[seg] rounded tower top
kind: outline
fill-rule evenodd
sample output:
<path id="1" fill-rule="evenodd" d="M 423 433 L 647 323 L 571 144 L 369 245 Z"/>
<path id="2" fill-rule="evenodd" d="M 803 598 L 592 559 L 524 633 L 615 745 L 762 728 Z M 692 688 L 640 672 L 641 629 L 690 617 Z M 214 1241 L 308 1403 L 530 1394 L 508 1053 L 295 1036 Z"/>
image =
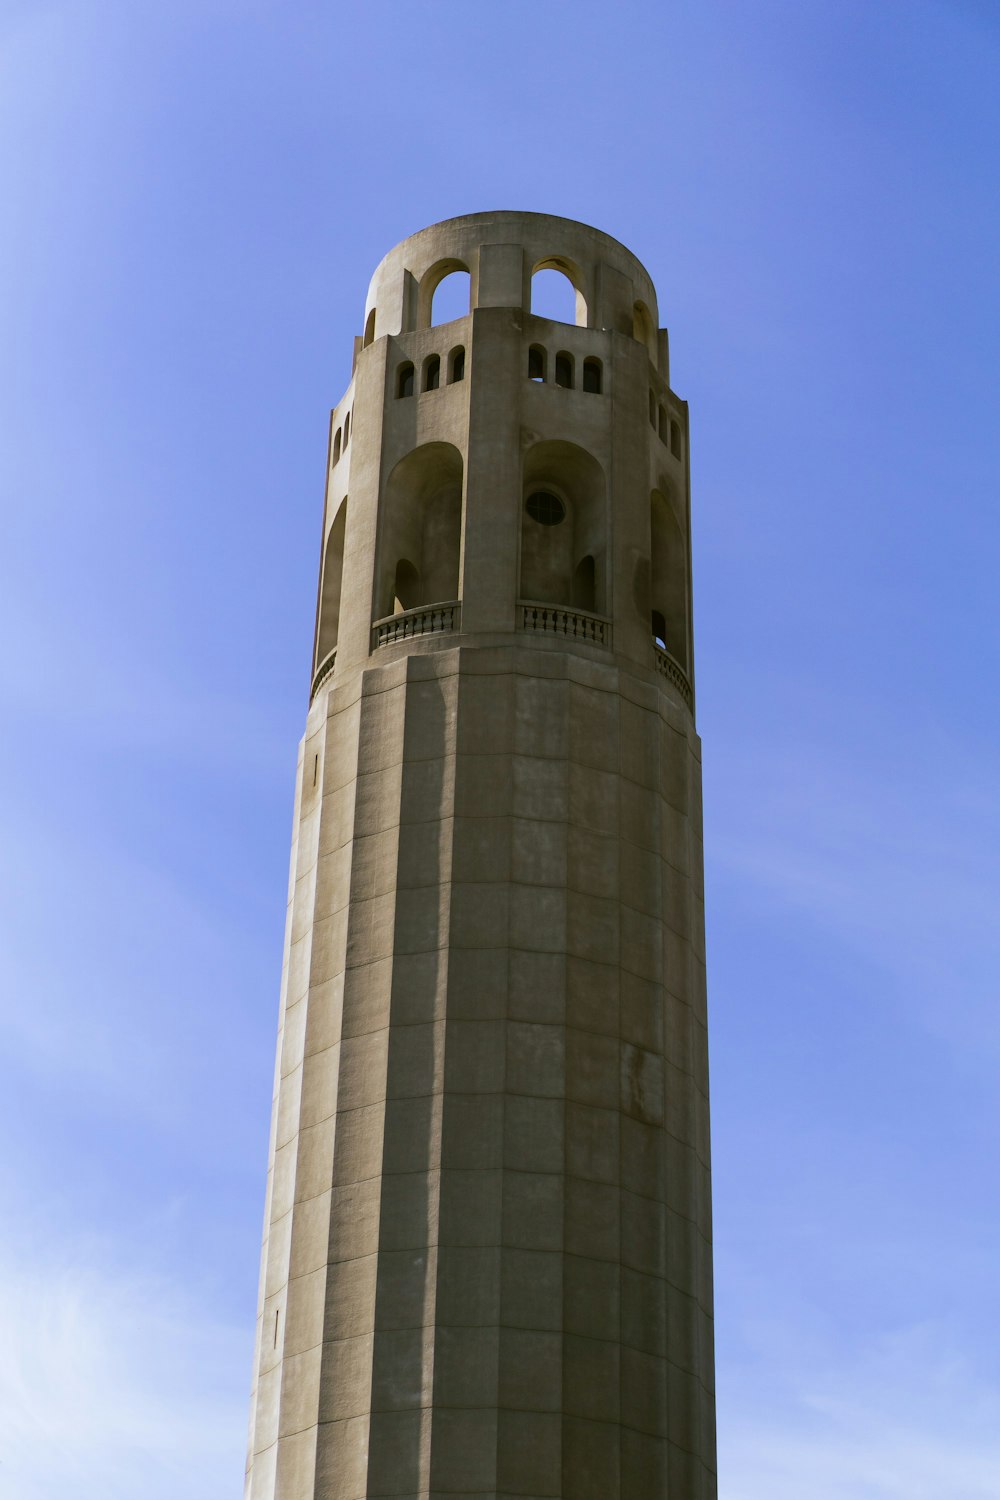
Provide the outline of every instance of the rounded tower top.
<path id="1" fill-rule="evenodd" d="M 372 279 L 350 385 L 332 415 L 324 547 L 313 671 L 313 694 L 372 666 L 453 646 L 570 652 L 645 675 L 693 707 L 687 411 L 670 388 L 666 331 L 659 328 L 655 288 L 640 261 L 616 239 L 590 226 L 553 215 L 496 211 L 451 218 L 410 235 L 383 258 Z M 538 273 L 550 270 L 565 276 L 566 305 L 554 314 L 539 292 Z M 462 297 L 436 296 L 439 285 L 454 272 Z"/>
<path id="2" fill-rule="evenodd" d="M 382 259 L 371 280 L 365 307 L 365 345 L 384 334 L 398 334 L 430 326 L 433 295 L 442 278 L 456 270 L 470 274 L 470 308 L 505 306 L 530 307 L 532 278 L 538 270 L 553 269 L 565 274 L 577 292 L 576 325 L 632 334 L 637 314 L 656 364 L 657 301 L 653 282 L 639 259 L 615 238 L 582 222 L 541 213 L 500 210 L 460 216 L 439 222 L 405 238 Z"/>

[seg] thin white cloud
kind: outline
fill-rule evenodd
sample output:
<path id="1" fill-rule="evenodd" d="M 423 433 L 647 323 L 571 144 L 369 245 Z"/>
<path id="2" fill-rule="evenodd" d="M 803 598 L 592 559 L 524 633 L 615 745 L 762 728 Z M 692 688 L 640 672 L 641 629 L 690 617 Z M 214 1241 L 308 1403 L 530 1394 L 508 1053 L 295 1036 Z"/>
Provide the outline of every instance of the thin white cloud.
<path id="1" fill-rule="evenodd" d="M 0 1498 L 9 1500 L 159 1500 L 213 1500 L 240 1493 L 246 1401 L 234 1392 L 234 1369 L 250 1370 L 248 1330 L 217 1321 L 210 1309 L 176 1285 L 141 1269 L 113 1267 L 95 1245 L 70 1245 L 58 1257 L 8 1249 L 0 1263 L 4 1292 L 0 1311 Z"/>
<path id="2" fill-rule="evenodd" d="M 1000 1387 L 959 1353 L 957 1343 L 945 1325 L 929 1322 L 884 1336 L 867 1348 L 842 1353 L 809 1340 L 789 1375 L 786 1367 L 779 1392 L 769 1375 L 795 1345 L 799 1330 L 787 1330 L 782 1358 L 770 1366 L 772 1354 L 762 1350 L 760 1362 L 731 1372 L 732 1386 L 720 1402 L 720 1500 L 885 1500 L 995 1500 L 1000 1490 Z"/>

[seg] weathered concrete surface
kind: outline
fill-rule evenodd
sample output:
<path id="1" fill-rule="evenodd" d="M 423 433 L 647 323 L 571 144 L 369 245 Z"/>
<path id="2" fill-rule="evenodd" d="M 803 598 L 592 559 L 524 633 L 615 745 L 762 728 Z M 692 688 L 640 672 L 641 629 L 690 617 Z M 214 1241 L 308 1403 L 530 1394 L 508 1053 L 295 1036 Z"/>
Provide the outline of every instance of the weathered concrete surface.
<path id="1" fill-rule="evenodd" d="M 487 214 L 438 225 L 397 247 L 377 271 L 366 311 L 368 332 L 347 397 L 334 412 L 314 692 L 299 764 L 247 1488 L 249 1500 L 358 1500 L 371 1496 L 512 1496 L 574 1500 L 715 1500 L 708 1113 L 699 745 L 692 720 L 686 408 L 668 390 L 652 285 L 627 250 L 592 229 L 540 215 Z M 528 313 L 531 269 L 556 256 L 577 282 L 587 327 L 549 323 Z M 428 327 L 434 277 L 459 261 L 471 271 L 473 309 L 467 319 Z M 556 497 L 564 518 L 542 528 L 525 503 L 540 492 Z M 556 355 L 571 356 L 573 389 L 554 384 Z M 530 348 L 544 350 L 546 380 L 528 379 Z M 582 389 L 583 360 L 599 363 L 600 391 Z M 422 389 L 438 355 L 441 385 Z M 542 591 L 523 603 L 526 576 Z"/>

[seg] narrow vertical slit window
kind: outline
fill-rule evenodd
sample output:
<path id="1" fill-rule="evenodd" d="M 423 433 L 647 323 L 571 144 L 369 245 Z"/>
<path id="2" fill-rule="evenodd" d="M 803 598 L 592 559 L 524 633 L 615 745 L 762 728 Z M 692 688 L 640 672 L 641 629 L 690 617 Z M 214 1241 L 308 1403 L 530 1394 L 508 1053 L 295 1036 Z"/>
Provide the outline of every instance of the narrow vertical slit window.
<path id="1" fill-rule="evenodd" d="M 333 445 L 332 462 L 334 466 L 338 463 L 341 455 L 342 435 L 342 429 L 338 428 L 335 436 Z"/>
<path id="2" fill-rule="evenodd" d="M 650 425 L 655 429 L 657 425 L 657 406 L 654 392 L 650 388 L 649 395 L 649 417 Z"/>
<path id="3" fill-rule="evenodd" d="M 349 411 L 346 417 L 345 416 L 343 447 L 345 451 L 350 440 L 351 414 Z"/>
<path id="4" fill-rule="evenodd" d="M 529 348 L 528 361 L 528 376 L 530 380 L 540 383 L 544 382 L 546 378 L 546 351 L 542 346 L 533 345 Z"/>
<path id="5" fill-rule="evenodd" d="M 660 405 L 658 413 L 658 430 L 660 439 L 666 444 L 669 440 L 669 423 L 665 408 Z"/>
<path id="6" fill-rule="evenodd" d="M 375 336 L 376 314 L 376 309 L 373 308 L 369 314 L 366 322 L 363 340 L 363 347 L 369 347 L 374 341 Z"/>
<path id="7" fill-rule="evenodd" d="M 677 421 L 672 419 L 670 422 L 670 449 L 673 456 L 680 459 L 682 455 L 681 430 L 680 425 Z"/>
<path id="8" fill-rule="evenodd" d="M 438 389 L 440 385 L 440 372 L 441 364 L 440 357 L 436 354 L 428 357 L 424 364 L 423 379 L 423 388 L 424 392 Z"/>
<path id="9" fill-rule="evenodd" d="M 451 351 L 449 358 L 449 383 L 456 383 L 464 379 L 465 369 L 465 348 L 460 346 Z"/>
<path id="10" fill-rule="evenodd" d="M 574 364 L 572 356 L 563 350 L 556 354 L 555 363 L 555 384 L 564 388 L 572 389 L 574 382 Z"/>
<path id="11" fill-rule="evenodd" d="M 584 360 L 583 371 L 583 388 L 584 392 L 600 394 L 602 390 L 602 368 L 600 360 L 590 357 Z"/>
<path id="12" fill-rule="evenodd" d="M 414 367 L 412 363 L 408 362 L 400 366 L 397 375 L 396 398 L 411 397 L 414 392 Z"/>

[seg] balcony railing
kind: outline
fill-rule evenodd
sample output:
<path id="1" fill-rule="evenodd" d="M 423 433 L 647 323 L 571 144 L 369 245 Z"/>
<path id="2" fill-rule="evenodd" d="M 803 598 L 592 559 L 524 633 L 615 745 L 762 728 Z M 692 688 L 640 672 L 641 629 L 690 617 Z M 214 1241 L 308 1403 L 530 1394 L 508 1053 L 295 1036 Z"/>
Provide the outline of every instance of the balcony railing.
<path id="1" fill-rule="evenodd" d="M 460 628 L 461 616 L 461 605 L 458 600 L 408 610 L 376 621 L 373 627 L 373 649 L 423 635 L 453 632 Z"/>
<path id="2" fill-rule="evenodd" d="M 321 662 L 313 678 L 310 695 L 310 700 L 314 697 L 322 685 L 333 671 L 336 663 L 337 651 L 335 647 Z"/>
<path id="3" fill-rule="evenodd" d="M 611 622 L 604 617 L 588 612 L 567 609 L 548 604 L 525 601 L 520 601 L 519 608 L 521 615 L 520 624 L 522 629 L 535 632 L 549 633 L 604 647 L 610 646 Z"/>
<path id="4" fill-rule="evenodd" d="M 654 642 L 655 659 L 657 670 L 679 690 L 689 708 L 693 708 L 693 692 L 689 679 L 680 665 L 673 656 Z"/>

